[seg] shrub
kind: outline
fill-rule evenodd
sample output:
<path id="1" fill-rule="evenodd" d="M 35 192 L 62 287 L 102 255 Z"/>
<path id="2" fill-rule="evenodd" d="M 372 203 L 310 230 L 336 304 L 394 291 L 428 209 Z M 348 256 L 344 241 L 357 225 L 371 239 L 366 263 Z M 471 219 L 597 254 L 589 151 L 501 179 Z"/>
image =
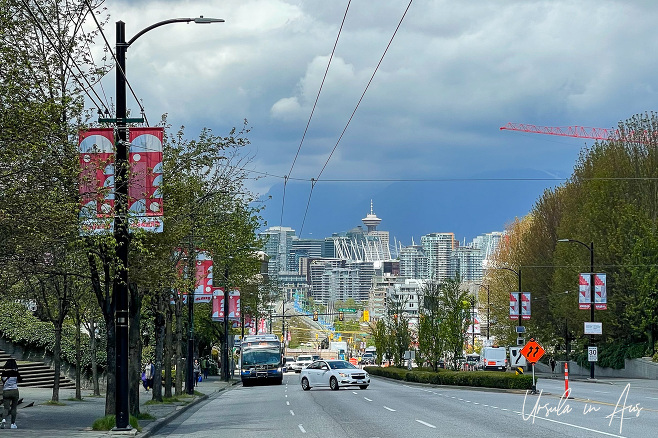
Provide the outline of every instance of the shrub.
<path id="1" fill-rule="evenodd" d="M 49 322 L 42 321 L 36 317 L 21 304 L 13 302 L 1 302 L 0 307 L 0 333 L 11 342 L 20 345 L 30 348 L 44 348 L 52 354 L 55 340 L 54 326 Z M 75 355 L 75 326 L 65 323 L 62 329 L 61 350 L 61 358 L 71 364 L 76 364 Z M 88 335 L 83 330 L 81 338 L 82 368 L 91 369 L 91 359 Z M 99 367 L 104 367 L 106 363 L 105 339 L 101 338 L 97 346 L 97 360 Z"/>
<path id="2" fill-rule="evenodd" d="M 391 367 L 379 368 L 381 367 L 364 367 L 369 374 L 412 382 L 445 385 L 467 386 L 497 388 L 506 389 L 531 389 L 532 385 L 532 375 L 516 375 L 511 373 L 507 373 L 491 371 L 455 371 L 441 370 L 437 372 L 421 370 L 415 370 L 409 371 L 406 369 Z"/>

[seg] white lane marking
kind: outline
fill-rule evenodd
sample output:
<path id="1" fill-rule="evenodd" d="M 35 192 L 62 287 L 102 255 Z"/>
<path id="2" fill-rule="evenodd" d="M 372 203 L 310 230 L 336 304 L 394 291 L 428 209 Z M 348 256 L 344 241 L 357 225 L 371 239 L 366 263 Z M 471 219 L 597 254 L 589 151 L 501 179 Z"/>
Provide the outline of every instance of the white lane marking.
<path id="1" fill-rule="evenodd" d="M 364 397 L 365 400 L 369 402 L 372 402 L 372 400 L 366 397 Z"/>
<path id="2" fill-rule="evenodd" d="M 611 393 L 607 391 L 603 391 L 595 390 L 593 392 L 599 393 L 603 393 L 606 394 Z"/>
<path id="3" fill-rule="evenodd" d="M 291 415 L 294 416 L 295 415 L 293 411 L 294 410 L 290 410 Z"/>
<path id="4" fill-rule="evenodd" d="M 652 397 L 646 396 L 645 398 L 651 399 L 654 400 L 658 400 L 658 398 L 656 397 Z"/>
<path id="5" fill-rule="evenodd" d="M 357 394 L 357 395 L 359 394 L 355 391 L 353 391 L 353 394 Z"/>
<path id="6" fill-rule="evenodd" d="M 287 398 L 288 396 L 286 393 L 285 397 Z"/>
<path id="7" fill-rule="evenodd" d="M 507 411 L 509 410 L 505 408 L 501 408 L 502 409 L 500 410 Z"/>
<path id="8" fill-rule="evenodd" d="M 289 407 L 290 404 L 289 401 L 286 401 L 286 403 Z"/>
<path id="9" fill-rule="evenodd" d="M 302 433 L 306 433 L 306 431 L 303 427 L 302 424 L 299 424 L 298 426 Z"/>
<path id="10" fill-rule="evenodd" d="M 437 427 L 433 425 L 428 423 L 421 420 L 416 419 L 415 421 L 416 421 L 428 427 L 432 428 L 436 428 Z"/>
<path id="11" fill-rule="evenodd" d="M 384 408 L 390 411 L 394 412 L 397 410 L 387 407 L 388 406 L 383 406 Z"/>
<path id="12" fill-rule="evenodd" d="M 610 433 L 589 428 L 582 426 L 572 424 L 552 419 L 539 416 L 533 416 L 533 420 L 535 419 L 539 420 L 543 420 L 564 425 L 597 433 L 618 438 L 626 438 L 622 436 Z"/>

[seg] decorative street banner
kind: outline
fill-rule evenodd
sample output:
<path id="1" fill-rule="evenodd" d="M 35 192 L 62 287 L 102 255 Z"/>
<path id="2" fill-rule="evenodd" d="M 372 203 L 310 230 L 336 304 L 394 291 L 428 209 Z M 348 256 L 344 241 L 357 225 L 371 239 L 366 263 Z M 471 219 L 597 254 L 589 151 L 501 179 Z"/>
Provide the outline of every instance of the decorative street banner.
<path id="1" fill-rule="evenodd" d="M 519 314 L 519 309 L 521 309 L 522 315 L 522 319 L 527 320 L 531 318 L 531 293 L 527 292 L 523 292 L 521 295 L 522 304 L 520 306 L 518 301 L 519 293 L 517 292 L 510 292 L 510 320 L 518 320 Z"/>
<path id="2" fill-rule="evenodd" d="M 606 274 L 602 273 L 594 274 L 594 294 L 595 310 L 607 310 L 607 297 Z M 579 309 L 583 310 L 587 310 L 591 308 L 591 298 L 590 277 L 590 273 L 581 273 L 579 276 Z"/>
<path id="3" fill-rule="evenodd" d="M 114 128 L 94 128 L 79 132 L 79 161 L 80 165 L 79 192 L 81 200 L 80 221 L 80 235 L 113 233 L 114 221 L 114 204 L 115 200 L 114 187 L 115 174 L 114 169 Z M 162 181 L 162 150 L 163 128 L 131 128 L 129 132 L 130 147 L 129 156 L 130 169 L 128 187 L 128 219 L 130 231 L 141 230 L 155 232 L 163 232 L 163 206 L 161 189 Z"/>
<path id="4" fill-rule="evenodd" d="M 158 232 L 163 232 L 163 204 L 161 188 L 163 175 L 163 148 L 162 144 L 164 132 L 164 128 L 152 127 L 144 128 L 130 128 L 129 133 L 130 148 L 129 153 L 130 172 L 129 183 L 129 196 L 128 205 L 130 229 L 140 229 L 145 231 Z"/>
<path id="5" fill-rule="evenodd" d="M 218 287 L 213 287 L 213 296 L 212 303 L 213 301 L 212 321 L 224 321 L 224 288 Z M 239 289 L 229 290 L 229 311 L 228 320 L 240 320 L 240 293 Z"/>
<path id="6" fill-rule="evenodd" d="M 579 292 L 578 301 L 580 310 L 585 310 L 590 309 L 591 305 L 590 284 L 590 273 L 580 273 L 579 276 Z"/>
<path id="7" fill-rule="evenodd" d="M 114 215 L 114 130 L 110 127 L 79 132 L 79 162 L 80 166 L 79 185 L 79 192 L 81 203 L 80 216 L 80 235 L 101 234 L 113 233 Z"/>
<path id="8" fill-rule="evenodd" d="M 607 310 L 607 297 L 606 274 L 600 273 L 595 274 L 595 310 Z"/>
<path id="9" fill-rule="evenodd" d="M 471 313 L 472 318 L 474 321 L 474 325 L 470 323 L 466 332 L 466 335 L 473 334 L 481 334 L 480 323 L 479 318 L 477 315 L 477 310 L 475 313 Z"/>
<path id="10" fill-rule="evenodd" d="M 213 295 L 213 262 L 211 256 L 207 252 L 199 251 L 196 258 L 196 268 L 195 303 L 201 302 L 206 303 L 210 303 Z"/>

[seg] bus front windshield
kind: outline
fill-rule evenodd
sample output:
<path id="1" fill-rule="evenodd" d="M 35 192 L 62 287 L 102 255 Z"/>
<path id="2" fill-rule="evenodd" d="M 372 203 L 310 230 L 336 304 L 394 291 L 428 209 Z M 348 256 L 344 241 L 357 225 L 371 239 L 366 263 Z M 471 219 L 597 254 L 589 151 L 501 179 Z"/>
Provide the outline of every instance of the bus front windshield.
<path id="1" fill-rule="evenodd" d="M 281 361 L 281 354 L 279 348 L 259 348 L 257 349 L 252 349 L 243 351 L 242 356 L 242 366 L 257 365 L 278 365 Z"/>

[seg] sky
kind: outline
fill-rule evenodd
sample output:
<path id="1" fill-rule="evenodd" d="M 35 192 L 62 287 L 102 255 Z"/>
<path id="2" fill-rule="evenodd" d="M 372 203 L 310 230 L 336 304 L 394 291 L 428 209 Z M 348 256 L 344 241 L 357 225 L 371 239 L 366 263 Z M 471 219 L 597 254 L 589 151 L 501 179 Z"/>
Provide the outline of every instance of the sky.
<path id="1" fill-rule="evenodd" d="M 166 113 L 173 127 L 184 125 L 191 139 L 205 126 L 222 135 L 248 121 L 250 145 L 245 152 L 251 158 L 249 188 L 261 196 L 267 226 L 290 226 L 302 237 L 320 238 L 356 227 L 371 209 L 383 220 L 379 228 L 391 231 L 391 239 L 406 245 L 430 232 L 454 232 L 457 239 L 468 241 L 480 234 L 504 229 L 505 224 L 528 213 L 542 192 L 567 180 L 583 149 L 594 140 L 551 136 L 499 130 L 509 122 L 551 126 L 578 126 L 612 128 L 635 114 L 654 110 L 658 83 L 658 58 L 653 53 L 657 38 L 658 2 L 650 0 L 525 0 L 515 1 L 485 0 L 250 0 L 130 1 L 108 0 L 104 4 L 110 17 L 106 32 L 109 42 L 115 41 L 114 21 L 125 21 L 127 39 L 153 23 L 173 17 L 222 17 L 226 22 L 211 25 L 173 24 L 154 29 L 140 37 L 127 51 L 127 77 L 153 125 Z M 103 80 L 106 93 L 114 95 L 114 71 Z M 138 113 L 138 105 L 129 97 L 128 108 Z M 93 50 L 100 54 L 104 47 L 100 38 Z M 290 175 L 284 198 L 283 185 L 285 175 Z"/>

